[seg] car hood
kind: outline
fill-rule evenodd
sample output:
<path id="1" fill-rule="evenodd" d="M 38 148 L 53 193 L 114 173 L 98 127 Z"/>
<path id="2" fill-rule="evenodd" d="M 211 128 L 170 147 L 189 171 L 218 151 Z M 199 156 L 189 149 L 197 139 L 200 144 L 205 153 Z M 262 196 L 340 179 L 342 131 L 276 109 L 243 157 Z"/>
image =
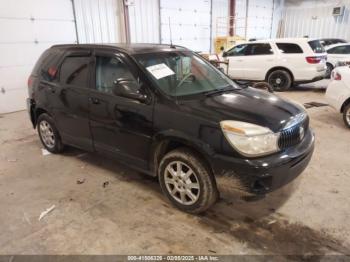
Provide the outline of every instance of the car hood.
<path id="1" fill-rule="evenodd" d="M 201 99 L 187 101 L 183 101 L 182 108 L 192 114 L 217 123 L 223 120 L 234 120 L 247 122 L 270 128 L 273 132 L 277 132 L 284 128 L 289 121 L 299 114 L 305 112 L 302 106 L 277 96 L 266 91 L 262 91 L 252 88 L 243 88 L 219 94 L 210 95 Z"/>

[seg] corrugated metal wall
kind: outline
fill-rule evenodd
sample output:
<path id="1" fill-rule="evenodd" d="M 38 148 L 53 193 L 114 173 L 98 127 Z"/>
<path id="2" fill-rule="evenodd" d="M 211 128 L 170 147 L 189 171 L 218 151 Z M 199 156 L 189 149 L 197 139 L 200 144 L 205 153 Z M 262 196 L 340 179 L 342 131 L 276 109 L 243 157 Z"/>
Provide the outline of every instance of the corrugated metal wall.
<path id="1" fill-rule="evenodd" d="M 130 34 L 130 41 L 133 43 L 160 43 L 159 34 L 159 0 L 134 0 L 134 4 L 128 7 L 129 16 Z"/>
<path id="2" fill-rule="evenodd" d="M 74 0 L 78 37 L 79 43 L 115 43 L 123 41 L 123 17 L 122 0 Z"/>
<path id="3" fill-rule="evenodd" d="M 283 23 L 281 36 L 286 37 L 299 37 L 308 36 L 313 38 L 330 37 L 342 38 L 350 40 L 350 0 L 345 0 L 341 1 L 326 1 L 328 2 L 320 1 L 319 2 L 313 1 L 299 2 L 297 6 L 293 6 L 293 2 L 290 1 L 283 14 Z M 341 16 L 332 16 L 332 10 L 335 5 L 345 6 L 344 14 Z"/>

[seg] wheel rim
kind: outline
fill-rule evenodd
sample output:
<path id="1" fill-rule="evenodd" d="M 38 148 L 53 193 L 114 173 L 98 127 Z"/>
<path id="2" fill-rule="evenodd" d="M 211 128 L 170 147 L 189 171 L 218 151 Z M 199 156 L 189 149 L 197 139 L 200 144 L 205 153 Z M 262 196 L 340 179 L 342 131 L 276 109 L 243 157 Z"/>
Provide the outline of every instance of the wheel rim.
<path id="1" fill-rule="evenodd" d="M 194 171 L 187 165 L 181 161 L 174 161 L 169 163 L 165 169 L 164 179 L 167 191 L 171 196 L 174 199 L 178 202 L 184 205 L 191 205 L 195 203 L 198 199 L 200 194 L 200 188 L 199 181 Z"/>
<path id="2" fill-rule="evenodd" d="M 288 80 L 286 76 L 284 74 L 280 73 L 273 73 L 275 74 L 271 75 L 269 83 L 271 85 L 275 88 L 279 89 L 285 87 L 285 84 L 286 86 Z"/>
<path id="3" fill-rule="evenodd" d="M 40 123 L 39 128 L 41 137 L 44 144 L 49 148 L 53 148 L 55 145 L 55 138 L 53 130 L 51 126 L 47 121 L 43 120 Z"/>

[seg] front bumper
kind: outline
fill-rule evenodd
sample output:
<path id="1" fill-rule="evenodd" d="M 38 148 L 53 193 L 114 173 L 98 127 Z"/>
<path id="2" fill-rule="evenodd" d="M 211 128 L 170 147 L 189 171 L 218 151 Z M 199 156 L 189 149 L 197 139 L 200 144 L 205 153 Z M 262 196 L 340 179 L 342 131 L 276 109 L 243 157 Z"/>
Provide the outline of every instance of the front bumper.
<path id="1" fill-rule="evenodd" d="M 273 155 L 255 159 L 239 159 L 221 155 L 215 155 L 212 159 L 211 164 L 216 180 L 219 191 L 228 191 L 233 190 L 245 195 L 259 195 L 271 192 L 287 184 L 301 174 L 308 164 L 313 153 L 314 147 L 314 135 L 311 129 L 309 129 L 301 143 L 295 146 Z"/>

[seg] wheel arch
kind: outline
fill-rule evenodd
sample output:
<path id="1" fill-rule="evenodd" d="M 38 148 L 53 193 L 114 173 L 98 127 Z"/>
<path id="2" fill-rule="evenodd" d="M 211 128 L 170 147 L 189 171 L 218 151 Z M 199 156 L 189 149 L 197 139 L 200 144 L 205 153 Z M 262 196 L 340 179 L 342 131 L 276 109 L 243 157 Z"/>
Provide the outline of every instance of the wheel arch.
<path id="1" fill-rule="evenodd" d="M 33 114 L 32 118 L 33 117 L 32 123 L 33 121 L 33 127 L 35 128 L 37 124 L 37 121 L 40 115 L 44 113 L 45 113 L 51 116 L 47 111 L 47 110 L 44 109 L 40 107 L 36 108 L 31 110 L 31 114 Z"/>
<path id="2" fill-rule="evenodd" d="M 344 110 L 347 105 L 350 104 L 350 97 L 346 99 L 342 105 L 340 109 L 340 113 L 343 113 Z"/>
<path id="3" fill-rule="evenodd" d="M 291 77 L 292 83 L 294 82 L 294 76 L 290 69 L 287 68 L 282 66 L 278 66 L 274 67 L 268 70 L 265 76 L 265 81 L 269 80 L 268 79 L 269 74 L 270 74 L 274 71 L 279 70 L 283 70 L 288 72 Z"/>
<path id="4" fill-rule="evenodd" d="M 152 145 L 152 152 L 150 162 L 150 168 L 157 177 L 158 175 L 158 167 L 161 160 L 167 153 L 178 148 L 182 148 L 184 147 L 192 151 L 202 160 L 209 170 L 214 177 L 214 173 L 209 160 L 209 156 L 214 152 L 207 145 L 195 138 L 189 139 L 186 135 L 182 136 L 176 135 L 178 136 L 172 135 L 159 135 L 154 141 Z"/>

